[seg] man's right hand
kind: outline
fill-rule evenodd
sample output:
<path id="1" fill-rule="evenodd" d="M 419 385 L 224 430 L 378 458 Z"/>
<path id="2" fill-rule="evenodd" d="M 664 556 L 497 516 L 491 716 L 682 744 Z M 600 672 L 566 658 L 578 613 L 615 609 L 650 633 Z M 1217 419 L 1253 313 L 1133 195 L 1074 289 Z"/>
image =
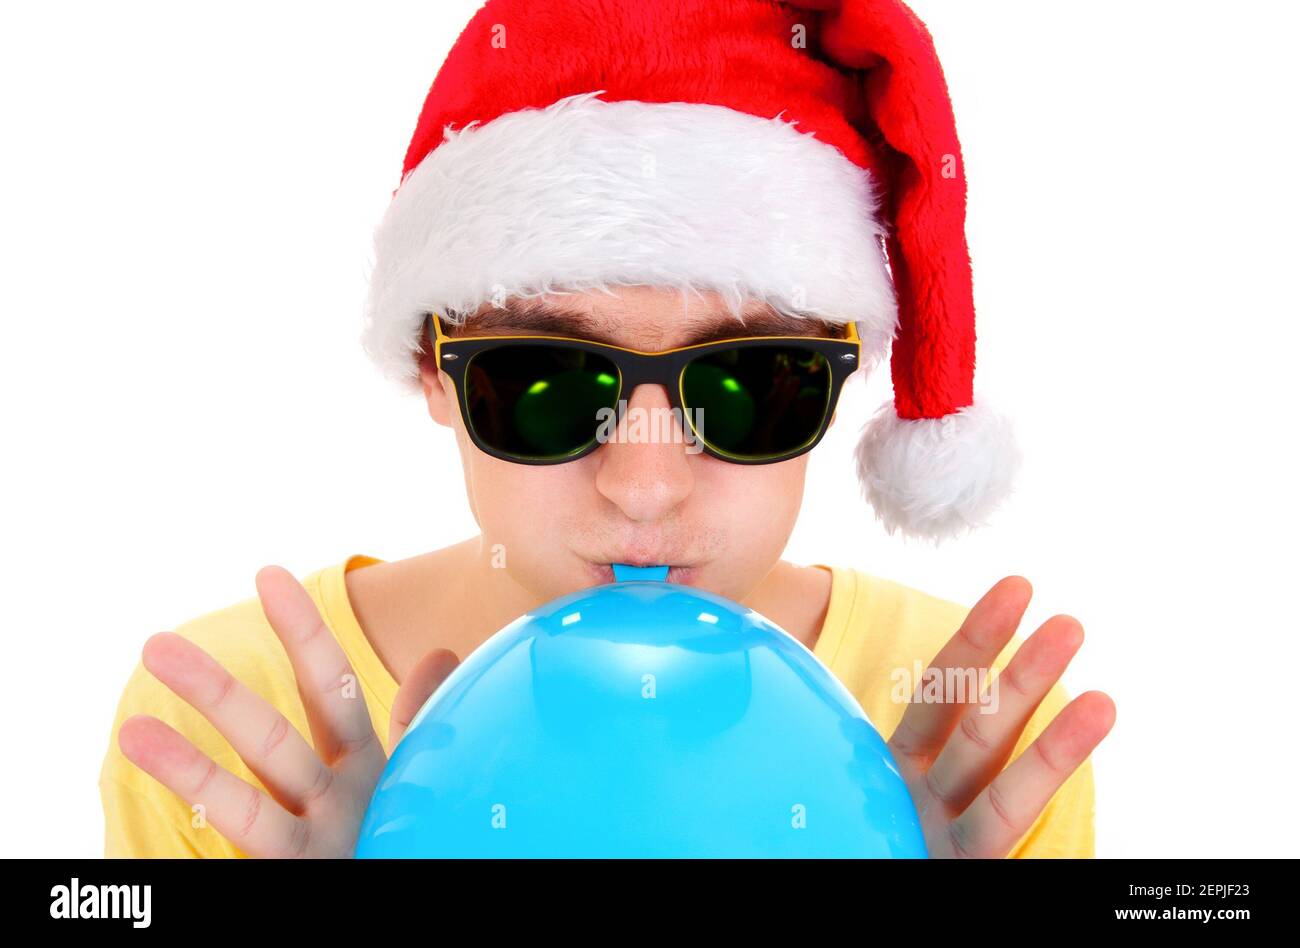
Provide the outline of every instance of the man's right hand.
<path id="1" fill-rule="evenodd" d="M 193 806 L 202 806 L 206 821 L 246 855 L 265 858 L 351 857 L 367 806 L 388 758 L 375 732 L 353 669 L 304 588 L 287 570 L 272 566 L 259 571 L 255 581 L 263 611 L 289 656 L 311 732 L 310 744 L 281 713 L 234 677 L 202 649 L 175 633 L 158 633 L 145 642 L 142 658 L 147 670 L 213 724 L 267 790 L 263 791 L 221 767 L 173 728 L 154 716 L 134 715 L 121 724 L 118 740 L 123 755 Z M 453 653 L 441 648 L 429 653 L 411 670 L 397 693 L 390 719 L 388 747 L 394 747 L 421 706 L 459 662 Z"/>

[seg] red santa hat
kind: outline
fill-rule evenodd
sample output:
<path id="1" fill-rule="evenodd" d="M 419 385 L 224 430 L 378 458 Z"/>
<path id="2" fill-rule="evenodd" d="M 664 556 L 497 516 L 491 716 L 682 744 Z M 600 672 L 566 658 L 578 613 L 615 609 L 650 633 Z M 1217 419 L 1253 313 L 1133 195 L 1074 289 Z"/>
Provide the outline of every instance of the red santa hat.
<path id="1" fill-rule="evenodd" d="M 406 155 L 400 184 L 378 229 L 362 344 L 387 373 L 415 388 L 423 317 L 433 310 L 456 322 L 488 301 L 625 284 L 717 291 L 738 316 L 744 299 L 762 300 L 781 311 L 836 323 L 857 322 L 867 367 L 892 347 L 893 398 L 865 425 L 856 452 L 863 492 L 888 530 L 939 540 L 980 524 L 1010 489 L 1019 458 L 1008 423 L 974 398 L 975 331 L 970 262 L 964 231 L 966 181 L 951 103 L 931 38 L 921 21 L 899 0 L 658 0 L 489 0 L 465 28 L 432 84 Z"/>

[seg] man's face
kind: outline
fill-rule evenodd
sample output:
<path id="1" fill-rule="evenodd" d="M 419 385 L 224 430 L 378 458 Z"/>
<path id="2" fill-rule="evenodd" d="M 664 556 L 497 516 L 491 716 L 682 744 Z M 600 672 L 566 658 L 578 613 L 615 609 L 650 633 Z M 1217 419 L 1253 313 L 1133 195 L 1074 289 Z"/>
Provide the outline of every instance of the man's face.
<path id="1" fill-rule="evenodd" d="M 459 445 L 469 504 L 484 537 L 486 553 L 517 582 L 543 601 L 613 579 L 611 564 L 670 565 L 669 581 L 693 585 L 738 600 L 745 598 L 780 559 L 801 505 L 808 454 L 773 464 L 741 465 L 710 457 L 664 421 L 671 405 L 663 385 L 642 385 L 624 394 L 628 413 L 646 412 L 646 432 L 672 431 L 676 437 L 618 437 L 578 460 L 555 465 L 528 465 L 499 460 L 477 449 L 469 438 L 451 380 L 427 355 L 420 366 L 430 417 L 454 430 Z M 574 293 L 497 308 L 485 306 L 454 335 L 553 335 L 574 336 L 646 351 L 659 351 L 703 341 L 747 335 L 828 335 L 830 327 L 816 320 L 785 318 L 760 305 L 746 308 L 743 324 L 712 294 L 684 298 L 677 290 L 629 287 L 606 293 Z"/>

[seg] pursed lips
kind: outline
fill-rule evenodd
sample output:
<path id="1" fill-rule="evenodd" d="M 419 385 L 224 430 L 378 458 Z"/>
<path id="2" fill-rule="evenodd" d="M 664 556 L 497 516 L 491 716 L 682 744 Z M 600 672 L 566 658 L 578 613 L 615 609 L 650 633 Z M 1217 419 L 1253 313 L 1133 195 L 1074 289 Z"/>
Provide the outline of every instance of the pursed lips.
<path id="1" fill-rule="evenodd" d="M 643 557 L 626 557 L 603 562 L 587 562 L 590 574 L 597 583 L 606 584 L 615 582 L 612 564 L 616 562 L 630 566 L 670 566 L 666 582 L 686 585 L 690 585 L 698 574 L 698 565 L 676 564 L 662 560 L 648 560 Z"/>

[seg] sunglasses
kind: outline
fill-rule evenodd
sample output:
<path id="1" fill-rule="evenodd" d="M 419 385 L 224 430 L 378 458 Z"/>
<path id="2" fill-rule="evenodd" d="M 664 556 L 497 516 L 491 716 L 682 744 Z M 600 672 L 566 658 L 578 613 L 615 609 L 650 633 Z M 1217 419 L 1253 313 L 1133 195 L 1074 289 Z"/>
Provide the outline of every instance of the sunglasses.
<path id="1" fill-rule="evenodd" d="M 740 464 L 767 464 L 794 458 L 812 449 L 827 431 L 844 381 L 859 366 L 861 345 L 854 324 L 848 322 L 844 338 L 765 336 L 720 340 L 658 352 L 646 352 L 581 339 L 550 336 L 447 337 L 437 316 L 427 316 L 437 364 L 452 378 L 469 437 L 479 449 L 499 459 L 524 464 L 558 464 L 583 458 L 608 440 L 609 427 L 622 419 L 629 395 L 641 383 L 663 384 L 677 415 L 684 419 L 683 432 L 712 457 Z"/>

